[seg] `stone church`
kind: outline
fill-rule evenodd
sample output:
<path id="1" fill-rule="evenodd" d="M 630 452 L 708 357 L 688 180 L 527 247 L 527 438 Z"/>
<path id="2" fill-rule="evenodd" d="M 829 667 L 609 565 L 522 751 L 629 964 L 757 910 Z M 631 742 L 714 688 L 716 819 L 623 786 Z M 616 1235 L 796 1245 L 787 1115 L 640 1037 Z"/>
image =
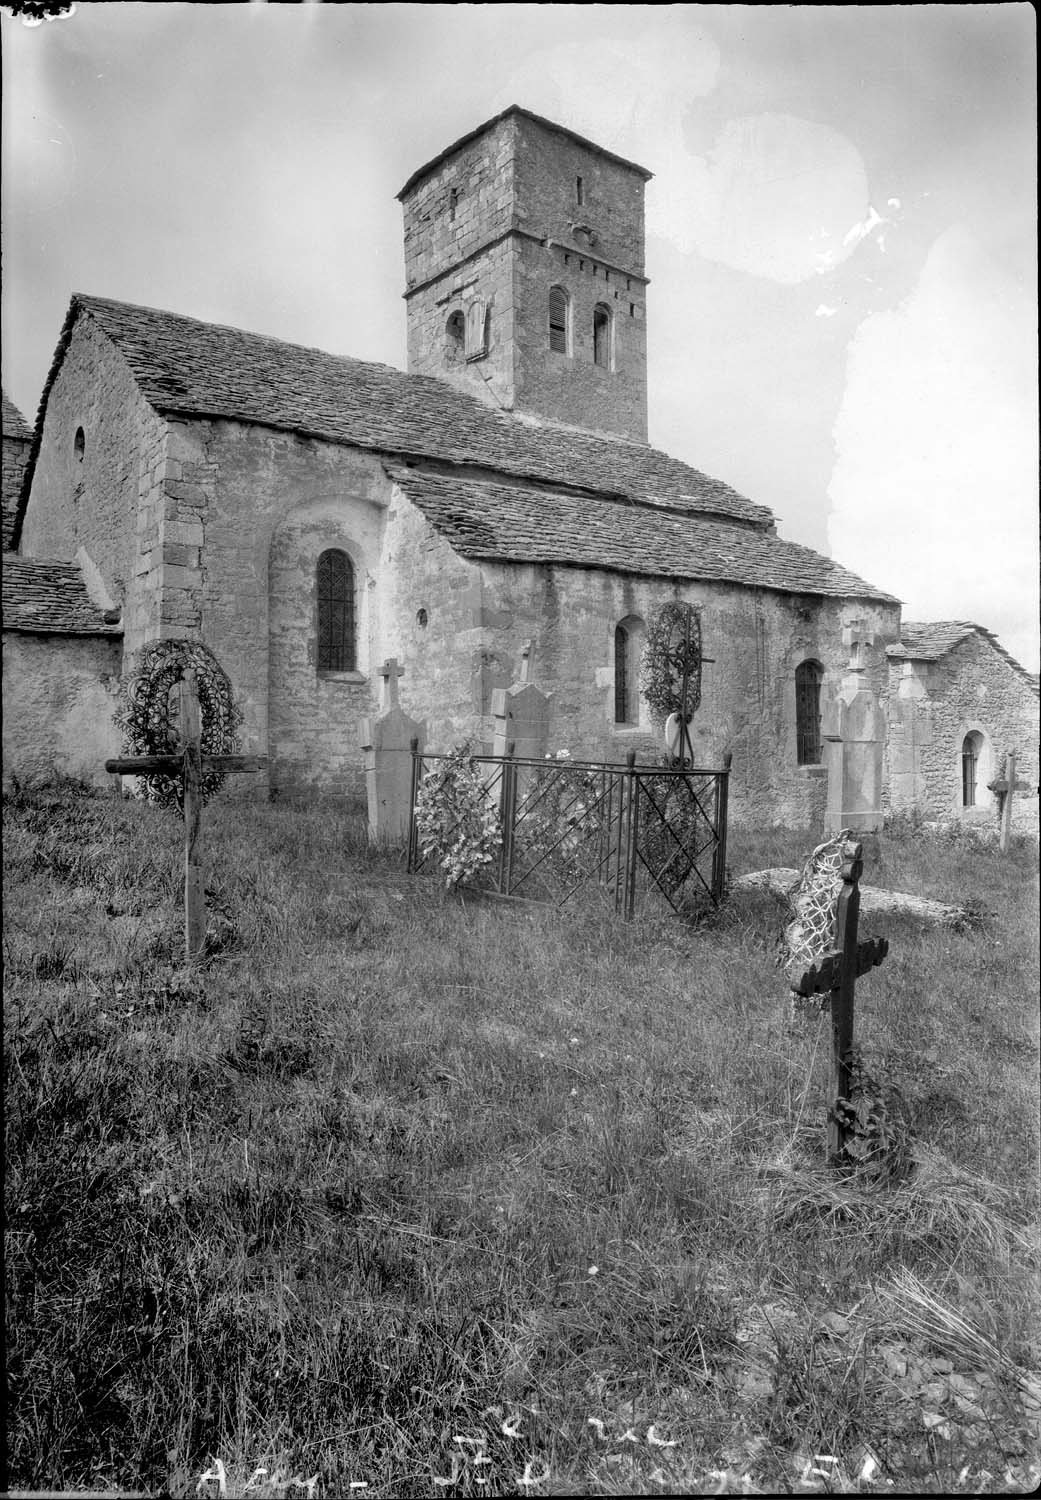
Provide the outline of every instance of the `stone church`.
<path id="1" fill-rule="evenodd" d="M 899 602 L 833 561 L 781 538 L 769 509 L 647 444 L 645 169 L 519 107 L 511 107 L 451 145 L 411 176 L 398 195 L 403 207 L 408 373 L 161 311 L 83 295 L 73 296 L 41 401 L 5 562 L 5 689 L 15 707 L 34 672 L 27 641 L 48 642 L 52 661 L 71 651 L 60 618 L 96 622 L 98 662 L 162 636 L 201 636 L 228 672 L 244 715 L 243 749 L 268 756 L 271 792 L 363 797 L 362 723 L 380 709 L 382 663 L 397 659 L 401 706 L 426 725 L 429 748 L 492 743 L 494 692 L 515 682 L 526 649 L 531 677 L 551 698 L 551 745 L 590 760 L 658 759 L 665 748 L 639 691 L 639 658 L 645 626 L 667 600 L 691 601 L 700 610 L 705 654 L 701 705 L 692 725 L 696 762 L 711 768 L 731 753 L 734 816 L 819 825 L 827 805 L 869 828 L 892 806 L 945 814 L 966 807 L 965 748 L 975 734 L 974 806 L 990 800 L 982 774 L 1014 746 L 1025 779 L 1037 781 L 1037 688 L 986 631 L 972 625 L 902 627 Z M 936 708 L 951 651 L 972 659 L 968 703 Z M 59 691 L 25 723 L 52 715 L 51 742 L 64 733 Z M 113 690 L 116 672 L 95 668 L 91 715 Z M 24 752 L 16 723 L 4 745 L 11 766 Z"/>

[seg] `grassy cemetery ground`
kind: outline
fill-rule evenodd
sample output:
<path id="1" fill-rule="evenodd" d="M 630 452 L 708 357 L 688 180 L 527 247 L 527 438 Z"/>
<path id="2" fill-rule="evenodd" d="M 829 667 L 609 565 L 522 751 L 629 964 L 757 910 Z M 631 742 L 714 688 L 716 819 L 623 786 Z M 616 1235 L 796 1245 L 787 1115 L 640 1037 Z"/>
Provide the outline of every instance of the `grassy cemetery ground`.
<path id="1" fill-rule="evenodd" d="M 856 1033 L 869 1069 L 889 1096 L 893 1172 L 846 1181 L 823 1169 L 826 1032 L 817 1019 L 785 1027 L 786 985 L 773 948 L 782 913 L 771 895 L 751 891 L 701 928 L 665 916 L 625 925 L 593 906 L 572 914 L 451 894 L 429 879 L 406 880 L 399 856 L 366 850 L 362 829 L 335 814 L 216 799 L 207 811 L 210 940 L 207 962 L 193 973 L 182 966 L 182 831 L 175 815 L 67 789 L 10 798 L 5 809 L 6 1278 L 9 1484 L 24 1487 L 139 1487 L 193 1494 L 370 1496 L 686 1492 L 1008 1492 L 1037 1483 L 1041 1411 L 1037 1231 L 1037 846 L 1017 843 L 1006 857 L 971 840 L 905 834 L 865 840 L 865 881 L 993 912 L 963 932 L 864 915 L 860 930 L 889 937 L 890 957 L 858 984 Z M 731 832 L 732 872 L 802 863 L 812 836 Z"/>

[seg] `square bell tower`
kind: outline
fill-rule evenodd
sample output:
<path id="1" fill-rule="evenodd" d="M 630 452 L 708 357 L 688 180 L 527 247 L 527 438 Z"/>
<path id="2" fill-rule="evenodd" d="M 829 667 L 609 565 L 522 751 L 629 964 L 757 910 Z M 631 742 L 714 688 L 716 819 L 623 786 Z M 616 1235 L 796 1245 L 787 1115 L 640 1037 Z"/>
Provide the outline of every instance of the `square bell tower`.
<path id="1" fill-rule="evenodd" d="M 447 379 L 502 410 L 647 442 L 644 190 L 651 173 L 562 127 L 514 105 L 456 142 L 413 174 L 398 195 L 403 207 L 409 372 Z"/>

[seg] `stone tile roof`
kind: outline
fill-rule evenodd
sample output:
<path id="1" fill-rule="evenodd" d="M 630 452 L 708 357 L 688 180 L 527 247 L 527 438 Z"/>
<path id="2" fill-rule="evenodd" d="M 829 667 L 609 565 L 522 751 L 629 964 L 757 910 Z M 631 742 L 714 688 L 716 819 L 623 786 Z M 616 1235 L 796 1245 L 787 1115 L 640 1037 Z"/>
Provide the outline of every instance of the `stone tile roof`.
<path id="1" fill-rule="evenodd" d="M 19 411 L 9 399 L 4 392 L 0 392 L 2 396 L 2 424 L 3 438 L 7 440 L 13 439 L 21 441 L 29 441 L 32 437 L 32 431 Z"/>
<path id="2" fill-rule="evenodd" d="M 654 448 L 615 437 L 535 422 L 493 409 L 443 381 L 169 313 L 78 294 L 72 300 L 44 394 L 45 404 L 77 316 L 90 316 L 123 354 L 145 398 L 160 412 L 237 419 L 394 455 L 424 457 L 569 487 L 620 495 L 699 513 L 719 515 L 761 528 L 774 528 L 772 512 L 731 488 Z M 23 492 L 23 508 L 31 476 Z"/>
<path id="3" fill-rule="evenodd" d="M 89 598 L 80 569 L 75 563 L 5 554 L 2 565 L 2 629 L 38 633 L 118 636 L 122 634 L 122 622 L 107 620 Z"/>
<path id="4" fill-rule="evenodd" d="M 555 563 L 641 575 L 732 583 L 781 591 L 897 602 L 838 565 L 805 547 L 782 540 L 773 532 L 733 525 L 721 520 L 659 510 L 649 505 L 458 477 L 390 464 L 386 472 L 460 555 L 475 560 Z"/>
<path id="5" fill-rule="evenodd" d="M 1004 648 L 994 634 L 976 623 L 963 621 L 921 622 L 906 621 L 901 623 L 900 639 L 886 648 L 888 657 L 899 660 L 938 660 L 974 634 L 984 638 L 1028 684 L 1034 692 L 1038 692 L 1037 674 L 1031 674 Z"/>
<path id="6" fill-rule="evenodd" d="M 646 180 L 650 180 L 654 174 L 647 169 L 609 150 L 568 128 L 517 105 L 511 105 L 482 124 L 469 131 L 413 172 L 403 187 L 396 196 L 400 200 L 406 196 L 415 183 L 435 169 L 444 161 L 471 141 L 488 131 L 505 118 L 515 116 L 528 119 L 559 135 L 563 136 L 607 159 L 615 162 L 636 172 Z"/>

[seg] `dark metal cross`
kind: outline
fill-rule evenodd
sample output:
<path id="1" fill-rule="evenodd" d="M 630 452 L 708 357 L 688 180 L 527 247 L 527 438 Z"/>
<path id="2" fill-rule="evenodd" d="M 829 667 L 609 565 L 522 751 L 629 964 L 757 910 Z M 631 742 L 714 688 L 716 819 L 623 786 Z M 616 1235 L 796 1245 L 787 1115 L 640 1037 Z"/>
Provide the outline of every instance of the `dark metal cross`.
<path id="1" fill-rule="evenodd" d="M 267 766 L 267 757 L 203 754 L 201 747 L 201 715 L 194 671 L 188 669 L 176 686 L 178 701 L 179 750 L 174 754 L 106 759 L 105 770 L 112 775 L 159 775 L 181 779 L 185 840 L 185 951 L 189 962 L 203 950 L 206 932 L 205 887 L 200 835 L 202 806 L 201 778 L 204 772 L 234 773 L 259 771 Z"/>
<path id="2" fill-rule="evenodd" d="M 830 994 L 833 1041 L 829 1087 L 828 1158 L 831 1165 L 839 1165 L 844 1152 L 848 1131 L 844 1112 L 837 1109 L 837 1102 L 850 1098 L 856 979 L 881 963 L 888 953 L 888 941 L 880 938 L 857 942 L 860 898 L 859 882 L 863 868 L 861 843 L 855 843 L 841 871 L 843 885 L 838 897 L 836 935 L 836 949 L 808 968 L 790 987 L 803 998 L 818 993 Z"/>

